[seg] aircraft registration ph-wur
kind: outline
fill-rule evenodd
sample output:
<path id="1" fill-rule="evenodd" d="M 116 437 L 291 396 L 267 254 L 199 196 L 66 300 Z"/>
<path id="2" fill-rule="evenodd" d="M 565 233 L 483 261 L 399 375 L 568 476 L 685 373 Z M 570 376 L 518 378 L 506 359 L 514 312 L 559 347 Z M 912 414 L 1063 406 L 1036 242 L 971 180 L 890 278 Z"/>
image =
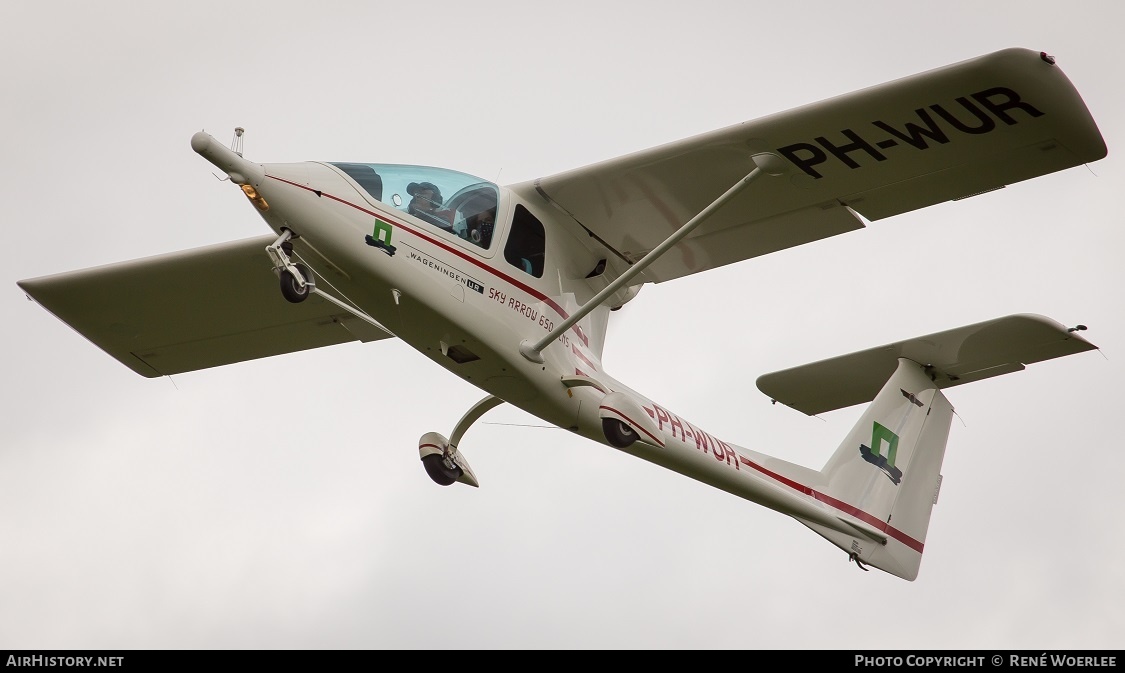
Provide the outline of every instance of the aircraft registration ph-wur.
<path id="1" fill-rule="evenodd" d="M 918 575 L 953 413 L 944 389 L 1023 369 L 1029 364 L 1097 348 L 1076 331 L 1042 315 L 1015 314 L 760 376 L 756 385 L 770 398 L 810 415 L 871 402 L 858 421 L 819 471 L 755 451 L 708 432 L 609 375 L 602 357 L 610 316 L 642 288 L 862 228 L 878 220 L 1099 160 L 1108 153 L 1100 131 L 1069 79 L 1046 52 L 1011 48 L 795 109 L 541 179 L 503 186 L 452 170 L 400 164 L 311 162 L 258 164 L 242 157 L 240 128 L 230 149 L 202 131 L 191 137 L 191 147 L 237 184 L 272 233 L 261 237 L 19 281 L 28 296 L 129 368 L 146 377 L 164 376 L 345 342 L 397 338 L 486 393 L 446 435 L 426 431 L 417 445 L 424 469 L 440 485 L 480 483 L 460 447 L 467 430 L 487 411 L 506 402 L 560 427 L 792 517 L 843 550 L 850 560 L 912 581 Z"/>

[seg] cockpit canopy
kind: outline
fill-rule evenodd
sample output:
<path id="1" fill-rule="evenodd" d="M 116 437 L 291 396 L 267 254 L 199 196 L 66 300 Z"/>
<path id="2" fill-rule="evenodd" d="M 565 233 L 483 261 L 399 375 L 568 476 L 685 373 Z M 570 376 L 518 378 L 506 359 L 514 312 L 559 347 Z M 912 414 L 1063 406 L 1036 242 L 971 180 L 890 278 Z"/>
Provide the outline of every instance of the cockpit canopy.
<path id="1" fill-rule="evenodd" d="M 330 164 L 340 169 L 355 181 L 372 199 L 399 209 L 429 225 L 454 234 L 485 249 L 491 247 L 498 200 L 498 189 L 495 184 L 470 175 L 442 168 L 409 165 L 334 162 Z"/>

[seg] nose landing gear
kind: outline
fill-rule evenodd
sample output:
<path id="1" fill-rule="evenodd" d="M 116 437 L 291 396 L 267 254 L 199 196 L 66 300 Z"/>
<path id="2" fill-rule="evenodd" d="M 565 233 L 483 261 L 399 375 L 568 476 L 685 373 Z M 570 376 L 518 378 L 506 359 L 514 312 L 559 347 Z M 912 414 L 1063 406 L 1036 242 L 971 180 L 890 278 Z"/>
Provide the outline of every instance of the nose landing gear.
<path id="1" fill-rule="evenodd" d="M 299 303 L 310 297 L 314 284 L 311 272 L 303 264 L 295 263 L 292 270 L 287 268 L 281 270 L 279 274 L 281 291 L 286 300 L 292 303 Z"/>
<path id="2" fill-rule="evenodd" d="M 315 290 L 315 284 L 312 273 L 305 265 L 293 262 L 289 256 L 293 248 L 291 241 L 293 234 L 290 230 L 285 229 L 276 241 L 265 249 L 274 263 L 274 269 L 280 280 L 281 291 L 286 300 L 292 303 L 299 303 L 305 301 Z"/>

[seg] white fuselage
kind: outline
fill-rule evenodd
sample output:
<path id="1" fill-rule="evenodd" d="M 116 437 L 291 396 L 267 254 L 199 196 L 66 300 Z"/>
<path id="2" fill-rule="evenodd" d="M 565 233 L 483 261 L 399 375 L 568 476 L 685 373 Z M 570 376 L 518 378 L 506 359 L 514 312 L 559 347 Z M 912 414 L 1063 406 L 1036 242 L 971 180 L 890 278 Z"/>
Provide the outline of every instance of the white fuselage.
<path id="1" fill-rule="evenodd" d="M 367 197 L 331 164 L 309 163 L 267 165 L 258 189 L 270 206 L 262 215 L 275 232 L 293 231 L 294 255 L 316 272 L 318 287 L 357 307 L 428 358 L 483 390 L 546 421 L 604 444 L 602 403 L 611 392 L 630 400 L 631 421 L 650 430 L 624 451 L 784 513 L 834 528 L 842 527 L 837 512 L 822 496 L 819 472 L 722 441 L 625 386 L 602 370 L 600 354 L 610 307 L 599 307 L 542 351 L 543 363 L 531 362 L 519 353 L 521 340 L 539 340 L 610 281 L 586 277 L 599 255 L 563 226 L 553 226 L 550 204 L 526 202 L 501 188 L 494 234 L 498 242 L 487 251 L 453 234 L 427 227 L 403 212 Z M 546 223 L 547 249 L 542 277 L 533 278 L 507 263 L 501 250 L 517 202 Z M 364 240 L 375 231 L 377 219 L 384 231 L 389 224 L 391 253 Z M 587 380 L 589 385 L 574 385 L 573 379 Z"/>

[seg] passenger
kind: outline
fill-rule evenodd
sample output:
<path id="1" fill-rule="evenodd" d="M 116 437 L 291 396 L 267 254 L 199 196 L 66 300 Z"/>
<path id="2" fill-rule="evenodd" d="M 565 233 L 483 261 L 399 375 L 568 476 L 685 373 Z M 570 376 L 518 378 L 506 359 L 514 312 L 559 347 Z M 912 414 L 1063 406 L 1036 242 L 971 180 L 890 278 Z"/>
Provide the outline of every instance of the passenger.
<path id="1" fill-rule="evenodd" d="M 438 210 L 442 204 L 442 198 L 439 188 L 434 184 L 427 182 L 411 182 L 407 187 L 407 193 L 413 197 L 406 208 L 408 213 L 448 231 L 453 230 L 450 222 L 439 214 Z"/>

